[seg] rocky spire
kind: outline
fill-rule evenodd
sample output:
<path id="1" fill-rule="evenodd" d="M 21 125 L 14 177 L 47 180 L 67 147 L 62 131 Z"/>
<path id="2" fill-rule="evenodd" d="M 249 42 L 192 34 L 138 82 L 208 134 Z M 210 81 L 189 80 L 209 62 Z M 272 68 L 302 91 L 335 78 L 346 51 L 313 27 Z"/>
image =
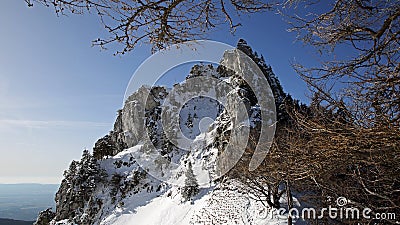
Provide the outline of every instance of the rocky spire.
<path id="1" fill-rule="evenodd" d="M 247 43 L 244 39 L 239 39 L 239 40 L 237 44 L 237 48 L 250 57 L 259 67 L 265 76 L 272 90 L 275 100 L 279 116 L 279 109 L 283 102 L 287 94 L 284 92 L 279 80 L 272 70 L 271 66 L 267 65 L 263 56 L 264 55 L 258 56 L 257 52 L 253 51 L 252 49 Z"/>
<path id="2" fill-rule="evenodd" d="M 237 44 L 237 49 L 241 50 L 243 52 L 247 55 L 251 57 L 252 54 L 253 56 L 253 52 L 251 48 L 244 39 L 239 39 L 238 43 Z"/>

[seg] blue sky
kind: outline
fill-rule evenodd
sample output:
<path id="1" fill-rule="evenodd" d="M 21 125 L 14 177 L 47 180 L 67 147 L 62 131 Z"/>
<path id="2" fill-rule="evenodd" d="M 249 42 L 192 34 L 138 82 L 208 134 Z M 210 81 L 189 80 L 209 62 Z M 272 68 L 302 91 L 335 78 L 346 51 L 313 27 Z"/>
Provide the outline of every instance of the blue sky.
<path id="1" fill-rule="evenodd" d="M 71 160 L 80 158 L 83 148 L 91 149 L 96 140 L 106 134 L 112 128 L 116 115 L 116 111 L 121 108 L 126 87 L 134 71 L 150 55 L 150 46 L 143 45 L 123 57 L 113 56 L 115 49 L 105 51 L 91 45 L 92 40 L 106 35 L 96 15 L 74 15 L 57 17 L 51 9 L 38 5 L 29 9 L 22 0 L 3 0 L 0 9 L 0 162 L 0 183 L 27 183 L 31 182 L 50 183 L 58 183 Z M 235 45 L 239 38 L 244 38 L 258 53 L 263 55 L 281 81 L 285 90 L 297 98 L 305 100 L 306 86 L 298 77 L 290 66 L 290 61 L 297 59 L 306 63 L 312 63 L 319 60 L 309 48 L 305 48 L 301 43 L 295 43 L 295 35 L 287 32 L 287 25 L 280 17 L 269 12 L 242 17 L 242 26 L 233 37 L 225 27 L 211 33 L 208 39 Z"/>

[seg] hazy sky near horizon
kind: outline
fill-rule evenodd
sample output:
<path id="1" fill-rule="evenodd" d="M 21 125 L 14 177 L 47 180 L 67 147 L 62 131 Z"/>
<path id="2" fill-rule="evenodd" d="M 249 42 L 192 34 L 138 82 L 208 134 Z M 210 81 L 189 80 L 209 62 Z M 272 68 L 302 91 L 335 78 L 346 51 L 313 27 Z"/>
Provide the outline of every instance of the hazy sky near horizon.
<path id="1" fill-rule="evenodd" d="M 105 51 L 91 45 L 91 41 L 107 35 L 95 15 L 73 15 L 57 17 L 52 9 L 37 4 L 32 8 L 28 8 L 23 0 L 2 0 L 0 10 L 0 165 L 0 183 L 59 183 L 71 160 L 80 158 L 81 153 L 84 148 L 92 149 L 96 140 L 109 132 L 112 128 L 116 115 L 116 111 L 121 108 L 126 87 L 134 71 L 150 55 L 150 46 L 143 45 L 124 56 L 113 56 L 115 49 Z M 263 55 L 281 81 L 284 89 L 295 97 L 305 101 L 306 87 L 290 66 L 290 61 L 299 59 L 311 62 L 319 59 L 310 49 L 303 47 L 301 43 L 295 43 L 295 34 L 286 32 L 287 26 L 281 17 L 270 12 L 249 16 L 243 16 L 242 25 L 234 35 L 230 35 L 226 27 L 211 33 L 208 39 L 235 45 L 239 38 L 244 38 L 253 49 Z"/>

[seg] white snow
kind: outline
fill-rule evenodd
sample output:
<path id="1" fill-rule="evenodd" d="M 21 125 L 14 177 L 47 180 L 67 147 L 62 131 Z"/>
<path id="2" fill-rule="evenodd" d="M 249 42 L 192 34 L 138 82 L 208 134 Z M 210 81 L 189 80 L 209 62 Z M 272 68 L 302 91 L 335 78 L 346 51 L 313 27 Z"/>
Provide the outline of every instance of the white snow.
<path id="1" fill-rule="evenodd" d="M 250 224 L 255 225 L 272 225 L 287 224 L 286 220 L 265 216 L 270 209 L 264 206 L 251 198 L 247 194 L 238 192 L 239 183 L 233 182 L 228 186 L 223 188 L 220 186 L 201 190 L 201 191 L 193 202 L 183 202 L 178 190 L 175 186 L 161 196 L 156 197 L 143 206 L 131 206 L 118 210 L 101 222 L 101 225 L 161 225 L 194 225 L 211 224 L 220 225 L 224 224 L 228 225 L 235 224 L 246 225 Z"/>

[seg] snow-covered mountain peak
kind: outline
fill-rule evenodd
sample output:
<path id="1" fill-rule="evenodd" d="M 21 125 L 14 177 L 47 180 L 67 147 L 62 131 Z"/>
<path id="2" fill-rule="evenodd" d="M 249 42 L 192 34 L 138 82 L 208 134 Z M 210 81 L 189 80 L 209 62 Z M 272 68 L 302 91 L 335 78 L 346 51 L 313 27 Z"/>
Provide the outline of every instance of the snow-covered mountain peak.
<path id="1" fill-rule="evenodd" d="M 194 65 L 184 82 L 176 84 L 172 88 L 143 86 L 127 98 L 124 107 L 119 111 L 113 130 L 107 135 L 97 141 L 92 154 L 85 151 L 81 161 L 74 161 L 67 171 L 55 199 L 57 206 L 54 217 L 48 218 L 50 224 L 161 224 L 165 225 L 192 224 L 279 224 L 283 221 L 263 217 L 259 215 L 261 211 L 270 210 L 247 194 L 244 186 L 239 182 L 224 176 L 240 158 L 247 144 L 249 132 L 262 130 L 263 125 L 273 126 L 276 116 L 275 107 L 285 96 L 278 80 L 264 60 L 256 55 L 244 40 L 239 40 L 238 49 L 225 52 L 220 66 L 204 64 Z M 272 91 L 265 87 L 271 86 Z M 255 94 L 261 93 L 261 98 Z"/>

